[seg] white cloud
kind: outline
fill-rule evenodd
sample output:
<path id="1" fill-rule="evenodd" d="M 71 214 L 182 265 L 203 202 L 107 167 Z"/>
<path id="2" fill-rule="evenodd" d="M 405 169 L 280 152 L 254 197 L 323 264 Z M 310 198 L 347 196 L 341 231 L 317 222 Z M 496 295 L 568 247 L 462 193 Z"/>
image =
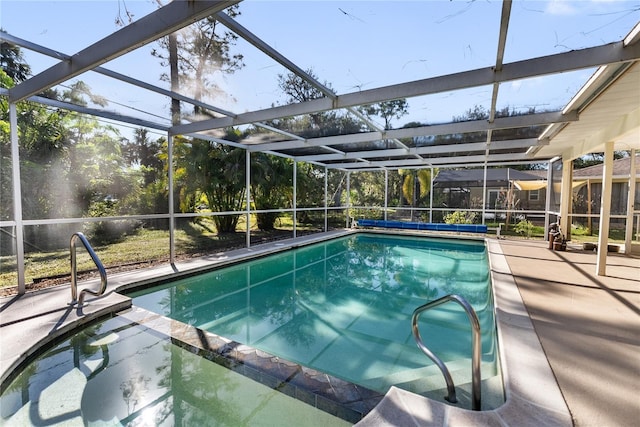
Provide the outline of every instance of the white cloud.
<path id="1" fill-rule="evenodd" d="M 572 15 L 576 13 L 576 9 L 573 6 L 571 2 L 564 0 L 552 0 L 548 2 L 545 12 L 554 15 Z"/>

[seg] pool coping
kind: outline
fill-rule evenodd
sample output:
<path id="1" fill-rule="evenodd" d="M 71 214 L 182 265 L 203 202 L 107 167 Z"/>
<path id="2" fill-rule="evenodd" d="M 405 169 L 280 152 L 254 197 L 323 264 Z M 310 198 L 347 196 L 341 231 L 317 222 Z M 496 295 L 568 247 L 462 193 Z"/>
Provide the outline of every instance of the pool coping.
<path id="1" fill-rule="evenodd" d="M 357 425 L 362 426 L 400 425 L 433 426 L 457 425 L 518 426 L 573 426 L 572 419 L 522 300 L 498 240 L 464 235 L 466 239 L 486 241 L 489 258 L 495 303 L 500 356 L 506 400 L 504 404 L 495 409 L 476 412 L 440 402 L 394 387 L 382 399 Z M 36 353 L 38 349 L 74 329 L 100 317 L 109 316 L 131 307 L 131 299 L 116 292 L 127 288 L 145 286 L 169 275 L 172 279 L 243 260 L 354 233 L 360 230 L 347 229 L 323 233 L 226 252 L 165 266 L 112 275 L 104 297 L 89 299 L 89 305 L 81 311 L 68 306 L 70 292 L 68 287 L 63 286 L 14 297 L 0 299 L 0 377 L 3 387 L 16 369 Z M 463 236 L 424 232 L 394 232 L 394 234 L 457 238 Z M 82 286 L 95 287 L 97 280 L 86 281 Z"/>

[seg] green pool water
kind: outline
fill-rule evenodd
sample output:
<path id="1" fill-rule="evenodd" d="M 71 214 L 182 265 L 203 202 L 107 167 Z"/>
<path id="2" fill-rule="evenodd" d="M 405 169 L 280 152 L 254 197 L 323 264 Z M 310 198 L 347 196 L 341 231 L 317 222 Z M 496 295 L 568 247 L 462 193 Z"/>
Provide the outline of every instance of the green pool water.
<path id="1" fill-rule="evenodd" d="M 361 234 L 312 245 L 231 266 L 154 288 L 130 294 L 135 305 L 365 387 L 385 393 L 392 384 L 418 393 L 426 390 L 425 376 L 432 376 L 441 384 L 442 377 L 430 360 L 417 348 L 411 330 L 411 316 L 414 309 L 428 301 L 450 293 L 462 295 L 476 310 L 482 326 L 483 369 L 493 376 L 497 370 L 494 316 L 486 249 L 483 241 Z M 427 346 L 446 362 L 450 363 L 463 382 L 470 381 L 471 333 L 468 319 L 462 308 L 454 304 L 447 304 L 421 315 L 421 333 Z"/>
<path id="2" fill-rule="evenodd" d="M 345 426 L 350 424 L 188 351 L 172 343 L 171 339 L 122 318 L 118 317 L 88 327 L 68 340 L 55 346 L 31 363 L 4 391 L 0 398 L 1 426 L 83 426 L 293 426 Z"/>

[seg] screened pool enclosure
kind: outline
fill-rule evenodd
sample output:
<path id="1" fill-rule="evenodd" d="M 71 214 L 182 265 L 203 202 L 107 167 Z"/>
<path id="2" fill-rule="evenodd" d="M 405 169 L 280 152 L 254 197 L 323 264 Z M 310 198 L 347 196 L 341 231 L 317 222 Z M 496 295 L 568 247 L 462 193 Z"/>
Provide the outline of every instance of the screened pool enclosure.
<path id="1" fill-rule="evenodd" d="M 587 2 L 328 2 L 189 1 L 157 2 L 28 2 L 7 0 L 2 3 L 2 156 L 0 226 L 3 286 L 14 285 L 23 294 L 33 282 L 51 273 L 41 267 L 62 256 L 73 232 L 84 231 L 101 256 L 114 252 L 125 254 L 115 264 L 162 262 L 351 226 L 359 218 L 443 223 L 455 214 L 467 221 L 494 226 L 527 221 L 545 227 L 559 219 L 563 230 L 571 230 L 574 198 L 573 161 L 591 153 L 603 153 L 600 212 L 579 213 L 597 224 L 599 247 L 607 247 L 612 217 L 617 220 L 628 249 L 638 234 L 637 151 L 640 144 L 640 9 L 636 2 Z M 613 180 L 627 186 L 625 212 L 610 213 Z M 614 155 L 632 157 L 628 171 L 616 175 L 612 170 Z M 599 253 L 598 273 L 605 273 L 606 253 Z"/>

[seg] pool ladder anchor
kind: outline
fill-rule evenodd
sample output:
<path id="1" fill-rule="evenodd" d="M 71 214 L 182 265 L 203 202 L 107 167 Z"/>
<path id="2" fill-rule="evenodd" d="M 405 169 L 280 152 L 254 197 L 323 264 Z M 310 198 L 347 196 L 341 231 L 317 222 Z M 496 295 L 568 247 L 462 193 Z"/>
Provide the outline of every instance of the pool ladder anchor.
<path id="1" fill-rule="evenodd" d="M 84 234 L 80 232 L 76 232 L 71 236 L 70 243 L 71 284 L 71 291 L 72 299 L 69 304 L 72 306 L 77 304 L 77 308 L 82 308 L 84 305 L 84 298 L 86 293 L 96 296 L 101 296 L 105 292 L 107 285 L 107 277 L 106 270 Z M 79 240 L 85 248 L 92 259 L 98 270 L 100 275 L 101 281 L 99 289 L 96 291 L 86 288 L 81 291 L 78 299 L 77 284 L 77 269 L 76 242 Z"/>
<path id="2" fill-rule="evenodd" d="M 447 396 L 444 398 L 451 403 L 457 403 L 456 390 L 450 373 L 444 362 L 429 349 L 425 345 L 421 337 L 418 327 L 418 319 L 421 313 L 444 303 L 451 301 L 456 302 L 463 307 L 470 321 L 472 328 L 472 410 L 479 411 L 481 408 L 481 378 L 480 363 L 481 357 L 480 324 L 476 312 L 468 302 L 461 296 L 454 294 L 450 294 L 435 300 L 427 303 L 415 309 L 412 316 L 412 330 L 416 343 L 421 350 L 426 355 L 438 366 L 444 377 L 447 387 Z"/>

